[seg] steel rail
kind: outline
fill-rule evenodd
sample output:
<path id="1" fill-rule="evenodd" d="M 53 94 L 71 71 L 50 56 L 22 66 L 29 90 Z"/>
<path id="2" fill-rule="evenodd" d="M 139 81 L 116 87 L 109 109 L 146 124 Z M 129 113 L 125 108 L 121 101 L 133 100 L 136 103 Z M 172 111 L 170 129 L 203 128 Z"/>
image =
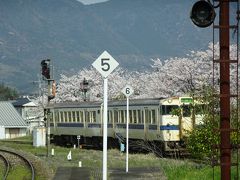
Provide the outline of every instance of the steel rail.
<path id="1" fill-rule="evenodd" d="M 35 170 L 33 164 L 26 158 L 22 155 L 16 152 L 10 151 L 11 150 L 0 149 L 1 152 L 3 152 L 7 153 L 12 154 L 22 159 L 28 166 L 31 170 L 31 175 L 32 173 L 31 179 L 34 180 L 35 180 Z"/>
<path id="2" fill-rule="evenodd" d="M 4 177 L 3 175 L 3 180 L 6 180 L 9 173 L 10 168 L 10 164 L 6 157 L 1 154 L 0 153 L 0 157 L 3 159 L 6 169 L 5 167 Z"/>

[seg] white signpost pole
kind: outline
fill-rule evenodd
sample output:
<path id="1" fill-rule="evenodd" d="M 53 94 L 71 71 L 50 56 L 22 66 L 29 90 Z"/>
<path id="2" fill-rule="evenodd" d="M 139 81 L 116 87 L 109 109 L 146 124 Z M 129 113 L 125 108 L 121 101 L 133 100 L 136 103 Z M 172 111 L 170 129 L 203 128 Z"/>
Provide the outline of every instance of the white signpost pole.
<path id="1" fill-rule="evenodd" d="M 104 80 L 104 103 L 103 122 L 103 180 L 107 180 L 107 134 L 108 136 L 107 129 L 108 118 L 107 116 L 108 96 L 107 91 L 108 93 L 108 81 L 107 76 L 119 65 L 117 61 L 106 51 L 104 51 L 94 62 L 92 65 L 93 67 L 97 69 L 99 73 L 103 76 Z"/>
<path id="2" fill-rule="evenodd" d="M 125 96 L 126 96 L 127 100 L 127 114 L 126 129 L 126 172 L 128 172 L 128 163 L 129 147 L 129 97 L 134 91 L 132 87 L 128 85 L 126 85 L 125 88 L 124 87 L 122 91 Z"/>
<path id="3" fill-rule="evenodd" d="M 128 172 L 128 161 L 129 147 L 129 97 L 127 97 L 127 115 L 126 130 L 126 172 Z"/>
<path id="4" fill-rule="evenodd" d="M 107 116 L 107 105 L 108 105 L 107 101 L 108 97 L 107 96 L 108 84 L 108 80 L 106 77 L 104 80 L 104 104 L 103 121 L 104 121 L 103 124 L 103 180 L 106 180 L 107 178 L 107 125 L 108 121 Z"/>

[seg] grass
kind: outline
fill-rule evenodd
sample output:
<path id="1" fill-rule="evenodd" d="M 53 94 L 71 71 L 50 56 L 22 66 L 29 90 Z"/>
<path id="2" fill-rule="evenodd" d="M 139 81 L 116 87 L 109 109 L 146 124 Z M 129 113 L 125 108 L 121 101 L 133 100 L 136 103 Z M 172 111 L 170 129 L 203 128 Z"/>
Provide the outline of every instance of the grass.
<path id="1" fill-rule="evenodd" d="M 4 142 L 0 141 L 0 146 L 10 147 L 14 149 L 20 149 L 33 155 L 37 156 L 41 161 L 39 168 L 40 170 L 41 164 L 47 167 L 38 173 L 39 179 L 44 179 L 42 174 L 46 173 L 46 168 L 48 171 L 49 177 L 55 173 L 58 167 L 78 167 L 80 160 L 83 167 L 91 168 L 92 180 L 97 173 L 102 171 L 102 151 L 82 149 L 64 148 L 56 146 L 51 145 L 49 149 L 51 155 L 51 148 L 54 148 L 55 154 L 54 156 L 46 157 L 47 151 L 45 147 L 41 147 L 37 148 L 28 143 L 29 144 L 20 144 L 8 142 Z M 206 180 L 213 179 L 213 169 L 208 165 L 201 164 L 200 165 L 189 160 L 177 160 L 165 158 L 158 158 L 153 154 L 129 154 L 129 169 L 134 168 L 146 168 L 151 169 L 157 168 L 161 170 L 153 176 L 155 176 L 171 180 Z M 125 169 L 125 154 L 116 149 L 108 150 L 108 169 Z M 215 167 L 214 172 L 215 172 L 214 177 L 216 179 L 220 179 L 220 169 Z M 72 160 L 67 160 L 67 156 L 70 150 L 72 154 Z M 31 137 L 25 137 L 23 141 L 31 141 Z M 236 168 L 232 173 L 233 175 L 236 174 Z"/>
<path id="2" fill-rule="evenodd" d="M 31 179 L 29 178 L 31 175 L 30 173 L 25 167 L 21 166 L 14 166 L 10 171 L 10 172 L 7 178 L 9 180 L 13 180 L 20 179 L 18 180 L 23 179 Z"/>

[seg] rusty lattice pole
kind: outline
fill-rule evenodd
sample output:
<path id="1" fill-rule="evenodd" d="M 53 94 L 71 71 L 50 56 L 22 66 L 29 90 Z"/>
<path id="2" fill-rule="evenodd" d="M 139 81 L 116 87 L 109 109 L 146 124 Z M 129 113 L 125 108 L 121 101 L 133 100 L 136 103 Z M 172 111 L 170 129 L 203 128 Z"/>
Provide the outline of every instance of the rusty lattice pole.
<path id="1" fill-rule="evenodd" d="M 220 152 L 221 174 L 221 180 L 230 180 L 231 178 L 231 155 L 230 132 L 230 68 L 229 43 L 229 0 L 220 0 L 220 7 L 219 20 L 220 30 L 219 34 L 220 44 Z"/>

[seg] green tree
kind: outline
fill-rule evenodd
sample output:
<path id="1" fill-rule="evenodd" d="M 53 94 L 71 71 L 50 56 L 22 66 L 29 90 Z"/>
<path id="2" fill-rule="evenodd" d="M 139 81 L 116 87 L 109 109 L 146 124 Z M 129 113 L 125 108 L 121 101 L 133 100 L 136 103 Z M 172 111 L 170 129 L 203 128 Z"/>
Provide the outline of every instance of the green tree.
<path id="1" fill-rule="evenodd" d="M 203 106 L 203 123 L 195 128 L 192 132 L 189 132 L 189 136 L 187 139 L 187 148 L 192 155 L 197 158 L 205 159 L 209 160 L 213 158 L 217 158 L 219 156 L 219 152 L 215 146 L 220 144 L 220 130 L 219 132 L 220 124 L 220 115 L 219 98 L 213 96 L 214 89 L 213 91 L 211 88 L 205 88 L 203 92 L 198 96 L 199 100 L 206 106 Z M 237 110 L 238 111 L 237 101 L 232 101 L 231 108 L 231 128 L 234 129 L 239 128 L 237 114 L 238 116 Z M 231 144 L 240 144 L 240 137 L 239 130 L 231 132 Z"/>
<path id="2" fill-rule="evenodd" d="M 212 95 L 213 90 L 210 88 L 205 88 L 203 92 L 200 93 L 200 95 L 195 95 L 196 98 L 205 105 L 200 107 L 203 115 L 203 120 L 201 125 L 199 125 L 192 130 L 194 131 L 189 132 L 189 136 L 187 139 L 187 148 L 194 158 L 201 158 L 210 160 L 211 158 L 212 157 L 216 155 L 216 152 L 213 147 L 214 145 L 219 144 L 219 131 L 218 131 L 220 119 L 219 114 L 219 100 Z"/>
<path id="3" fill-rule="evenodd" d="M 12 100 L 17 98 L 18 96 L 18 94 L 16 90 L 7 86 L 3 85 L 5 84 L 0 84 L 0 101 Z"/>

